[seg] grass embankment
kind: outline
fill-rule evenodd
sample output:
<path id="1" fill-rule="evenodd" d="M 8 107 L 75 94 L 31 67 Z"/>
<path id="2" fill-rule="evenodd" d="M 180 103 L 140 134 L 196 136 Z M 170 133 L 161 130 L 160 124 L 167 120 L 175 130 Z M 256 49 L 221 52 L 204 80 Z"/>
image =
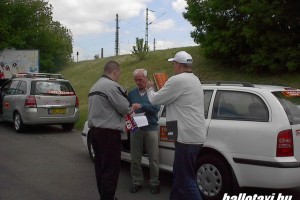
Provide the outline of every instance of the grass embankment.
<path id="1" fill-rule="evenodd" d="M 277 74 L 263 74 L 247 73 L 229 68 L 225 68 L 214 61 L 205 59 L 202 55 L 200 47 L 186 47 L 182 48 L 154 51 L 156 52 L 150 52 L 145 60 L 139 61 L 134 55 L 123 55 L 87 61 L 82 61 L 77 63 L 73 63 L 65 67 L 61 72 L 65 78 L 70 80 L 79 98 L 80 104 L 80 118 L 75 127 L 80 130 L 82 129 L 83 125 L 87 118 L 87 96 L 90 89 L 103 73 L 103 67 L 106 62 L 110 60 L 114 60 L 120 63 L 122 69 L 122 73 L 119 82 L 123 87 L 133 88 L 135 85 L 132 75 L 133 70 L 137 68 L 144 68 L 148 70 L 149 77 L 156 72 L 163 72 L 167 73 L 169 77 L 173 75 L 173 68 L 171 63 L 167 62 L 167 59 L 173 57 L 175 53 L 181 50 L 185 50 L 191 54 L 194 60 L 193 69 L 194 73 L 203 81 L 219 80 L 228 81 L 240 81 L 244 82 L 269 84 L 273 83 L 285 85 L 292 87 L 300 88 L 299 73 Z"/>

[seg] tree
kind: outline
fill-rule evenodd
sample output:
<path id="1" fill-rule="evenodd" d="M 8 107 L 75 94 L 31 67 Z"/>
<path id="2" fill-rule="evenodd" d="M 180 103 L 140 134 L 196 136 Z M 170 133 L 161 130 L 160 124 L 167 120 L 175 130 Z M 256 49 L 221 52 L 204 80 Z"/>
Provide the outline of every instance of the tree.
<path id="1" fill-rule="evenodd" d="M 10 34 L 9 35 L 10 29 L 10 21 L 8 17 L 9 15 L 9 1 L 11 0 L 1 0 L 0 5 L 0 11 L 1 9 L 0 16 L 0 49 L 2 49 L 4 47 L 9 47 L 7 38 L 8 38 Z"/>
<path id="2" fill-rule="evenodd" d="M 26 49 L 38 49 L 40 53 L 40 70 L 44 72 L 53 72 L 59 70 L 60 67 L 70 61 L 71 61 L 72 47 L 72 36 L 71 31 L 64 27 L 58 22 L 52 20 L 52 6 L 42 0 L 1 0 L 0 5 L 0 15 L 1 19 L 0 24 L 0 49 L 10 48 L 12 47 L 19 50 Z"/>
<path id="3" fill-rule="evenodd" d="M 131 52 L 139 58 L 139 60 L 141 60 L 145 59 L 145 58 L 149 51 L 149 47 L 146 44 L 142 38 L 140 40 L 137 36 L 136 41 L 136 46 L 133 46 L 133 51 Z"/>
<path id="4" fill-rule="evenodd" d="M 259 1 L 255 0 L 230 0 L 226 1 L 220 0 L 187 0 L 188 5 L 187 12 L 182 15 L 196 28 L 191 34 L 197 44 L 201 44 L 207 57 L 212 58 L 231 65 L 251 71 L 268 71 L 277 72 L 286 70 L 291 71 L 300 70 L 300 11 L 299 13 L 300 2 L 296 0 L 263 0 Z"/>
<path id="5" fill-rule="evenodd" d="M 94 55 L 94 59 L 96 60 L 100 58 L 99 54 L 95 54 L 97 55 Z"/>

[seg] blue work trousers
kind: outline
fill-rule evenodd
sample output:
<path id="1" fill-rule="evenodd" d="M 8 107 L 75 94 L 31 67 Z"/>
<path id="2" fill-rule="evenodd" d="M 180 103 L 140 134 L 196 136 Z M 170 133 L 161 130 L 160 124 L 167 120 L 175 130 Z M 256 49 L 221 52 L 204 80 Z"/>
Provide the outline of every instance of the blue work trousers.
<path id="1" fill-rule="evenodd" d="M 185 144 L 177 142 L 175 144 L 175 154 L 173 166 L 173 186 L 170 195 L 169 200 L 202 200 L 196 179 L 195 166 L 196 159 L 202 147 L 202 145 Z"/>

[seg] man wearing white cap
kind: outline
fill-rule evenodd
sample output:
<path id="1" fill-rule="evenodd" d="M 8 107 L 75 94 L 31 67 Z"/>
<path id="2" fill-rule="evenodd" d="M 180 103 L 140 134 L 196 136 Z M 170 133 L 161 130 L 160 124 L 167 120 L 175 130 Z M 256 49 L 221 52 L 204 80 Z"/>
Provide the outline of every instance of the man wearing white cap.
<path id="1" fill-rule="evenodd" d="M 159 91 L 155 92 L 153 87 L 154 83 L 150 80 L 147 85 L 148 90 L 147 92 L 149 100 L 153 105 L 166 105 L 167 128 L 170 128 L 174 134 L 177 134 L 175 141 L 175 154 L 173 166 L 173 171 L 174 181 L 169 200 L 184 200 L 186 199 L 201 200 L 201 196 L 196 182 L 195 165 L 196 159 L 206 139 L 206 131 L 204 113 L 204 96 L 202 86 L 199 78 L 192 73 L 192 66 L 193 60 L 191 55 L 184 51 L 180 51 L 172 58 L 167 60 L 173 63 L 175 75 L 169 78 L 163 87 Z"/>

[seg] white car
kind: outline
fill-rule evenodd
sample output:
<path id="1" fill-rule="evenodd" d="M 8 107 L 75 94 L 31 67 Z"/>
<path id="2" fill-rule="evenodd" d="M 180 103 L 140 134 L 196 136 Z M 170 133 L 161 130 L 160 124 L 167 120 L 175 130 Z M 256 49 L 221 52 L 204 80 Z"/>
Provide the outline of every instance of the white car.
<path id="1" fill-rule="evenodd" d="M 207 129 L 207 139 L 201 152 L 197 160 L 196 173 L 198 185 L 201 192 L 205 199 L 215 200 L 222 199 L 224 193 L 230 193 L 236 188 L 243 187 L 278 188 L 291 188 L 300 186 L 300 90 L 288 87 L 268 85 L 253 85 L 248 83 L 222 82 L 214 83 L 203 83 L 203 87 L 205 96 L 205 114 Z M 159 130 L 160 168 L 165 170 L 172 171 L 174 152 L 174 141 L 168 140 L 167 134 L 165 112 L 161 111 L 159 114 Z M 93 152 L 89 134 L 89 129 L 86 123 L 82 133 L 82 138 L 85 145 L 87 145 L 90 156 L 93 158 Z M 130 161 L 130 150 L 129 139 L 122 142 L 122 159 L 126 161 Z M 144 165 L 148 165 L 148 160 L 145 154 L 142 160 Z"/>

